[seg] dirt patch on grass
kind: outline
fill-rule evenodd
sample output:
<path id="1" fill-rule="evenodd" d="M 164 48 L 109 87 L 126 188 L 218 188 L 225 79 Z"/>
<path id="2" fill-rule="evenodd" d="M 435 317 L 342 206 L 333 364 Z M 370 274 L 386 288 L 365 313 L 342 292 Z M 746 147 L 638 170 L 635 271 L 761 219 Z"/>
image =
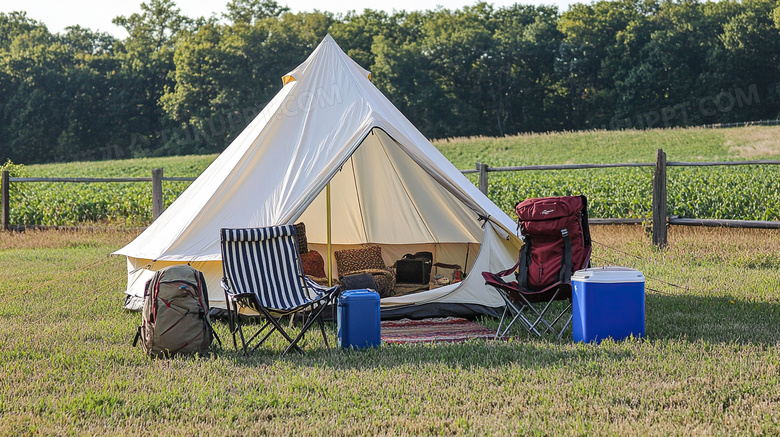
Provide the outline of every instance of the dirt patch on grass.
<path id="1" fill-rule="evenodd" d="M 739 129 L 730 129 L 724 130 L 725 144 L 730 153 L 736 154 L 742 157 L 747 158 L 774 157 L 780 155 L 780 127 L 760 126 L 756 126 Z"/>
<path id="2" fill-rule="evenodd" d="M 94 230 L 28 230 L 21 232 L 0 232 L 0 250 L 11 249 L 67 248 L 88 247 L 97 247 L 103 245 L 111 245 L 119 248 L 131 241 L 141 232 L 136 229 L 113 229 L 109 228 Z"/>
<path id="3" fill-rule="evenodd" d="M 698 263 L 723 264 L 751 268 L 773 268 L 780 263 L 780 231 L 771 229 L 740 229 L 685 226 L 673 226 L 668 229 L 669 245 L 663 252 L 663 256 L 683 263 L 694 261 Z M 658 255 L 651 243 L 651 239 L 640 225 L 591 225 L 591 231 L 594 244 L 593 255 L 595 265 L 609 265 L 624 262 L 632 263 L 638 260 L 648 260 Z"/>

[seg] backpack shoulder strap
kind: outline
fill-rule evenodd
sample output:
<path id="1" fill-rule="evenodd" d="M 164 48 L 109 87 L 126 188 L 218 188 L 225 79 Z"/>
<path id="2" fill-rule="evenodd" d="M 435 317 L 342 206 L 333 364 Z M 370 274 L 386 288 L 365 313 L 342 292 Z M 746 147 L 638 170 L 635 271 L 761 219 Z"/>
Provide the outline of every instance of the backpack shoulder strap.
<path id="1" fill-rule="evenodd" d="M 152 301 L 156 300 L 156 292 L 159 285 L 159 279 L 162 275 L 162 271 L 157 271 L 152 278 L 147 281 L 144 287 L 144 304 L 141 310 L 142 314 L 142 324 L 137 327 L 136 334 L 132 343 L 133 347 L 137 347 L 138 341 L 142 339 L 142 331 L 146 322 L 144 319 L 145 315 L 143 315 L 147 308 L 146 299 L 152 300 Z M 153 301 L 152 303 L 150 318 L 151 321 L 156 320 L 156 306 Z"/>
<path id="2" fill-rule="evenodd" d="M 580 214 L 580 223 L 583 235 L 584 243 L 585 247 L 590 247 L 592 243 L 591 238 L 589 227 L 588 206 L 587 199 L 585 195 L 581 195 L 583 205 Z"/>
<path id="3" fill-rule="evenodd" d="M 213 326 L 210 319 L 209 298 L 207 287 L 204 275 L 201 271 L 198 271 L 198 284 L 200 292 L 200 298 L 201 306 L 204 311 L 204 319 L 208 329 L 213 337 L 217 342 L 221 347 L 222 345 L 221 340 L 218 335 Z"/>
<path id="4" fill-rule="evenodd" d="M 528 290 L 528 273 L 531 260 L 531 239 L 526 236 L 523 246 L 520 251 L 518 263 L 519 264 L 517 276 L 518 286 L 521 290 Z"/>
<path id="5" fill-rule="evenodd" d="M 561 270 L 559 276 L 559 282 L 564 284 L 570 282 L 572 273 L 572 251 L 571 240 L 569 236 L 568 230 L 565 228 L 561 230 L 564 247 Z"/>

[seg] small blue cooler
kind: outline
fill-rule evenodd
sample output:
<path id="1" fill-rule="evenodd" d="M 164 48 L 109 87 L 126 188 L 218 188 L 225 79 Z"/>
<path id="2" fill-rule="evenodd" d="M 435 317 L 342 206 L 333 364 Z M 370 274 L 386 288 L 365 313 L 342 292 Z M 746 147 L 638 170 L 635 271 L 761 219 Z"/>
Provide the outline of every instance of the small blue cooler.
<path id="1" fill-rule="evenodd" d="M 571 277 L 573 306 L 572 312 L 573 322 L 573 340 L 581 342 L 600 342 L 608 337 L 619 341 L 632 335 L 636 337 L 645 337 L 645 279 L 641 271 L 622 267 L 595 267 L 577 271 Z"/>
<path id="2" fill-rule="evenodd" d="M 344 291 L 338 298 L 337 322 L 338 326 L 338 342 L 340 347 L 358 349 L 372 347 L 377 347 L 381 344 L 380 305 L 380 298 L 377 292 L 367 289 Z"/>

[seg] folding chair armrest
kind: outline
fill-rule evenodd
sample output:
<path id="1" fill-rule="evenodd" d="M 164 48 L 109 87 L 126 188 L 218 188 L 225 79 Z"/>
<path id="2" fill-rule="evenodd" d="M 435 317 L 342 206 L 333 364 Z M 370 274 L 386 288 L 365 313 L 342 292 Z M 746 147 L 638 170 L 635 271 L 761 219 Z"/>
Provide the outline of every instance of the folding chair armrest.
<path id="1" fill-rule="evenodd" d="M 319 277 L 310 275 L 306 275 L 307 278 L 324 287 L 329 287 L 327 286 L 328 278 L 326 277 Z M 333 286 L 338 285 L 339 281 L 335 278 L 331 278 L 331 280 L 333 284 Z"/>
<path id="2" fill-rule="evenodd" d="M 225 292 L 226 296 L 234 300 L 240 299 L 244 299 L 255 294 L 250 292 L 242 293 L 238 293 L 234 292 L 228 284 L 224 276 L 221 281 L 221 286 Z"/>
<path id="3" fill-rule="evenodd" d="M 340 292 L 340 286 L 337 284 L 330 287 L 325 286 L 317 283 L 310 277 L 306 276 L 305 279 L 307 283 L 307 287 L 313 290 L 317 294 L 321 296 L 330 296 L 336 293 Z"/>
<path id="4" fill-rule="evenodd" d="M 504 277 L 509 275 L 517 271 L 517 270 L 520 265 L 520 261 L 519 258 L 515 265 L 505 270 L 495 273 L 495 276 L 500 277 Z"/>

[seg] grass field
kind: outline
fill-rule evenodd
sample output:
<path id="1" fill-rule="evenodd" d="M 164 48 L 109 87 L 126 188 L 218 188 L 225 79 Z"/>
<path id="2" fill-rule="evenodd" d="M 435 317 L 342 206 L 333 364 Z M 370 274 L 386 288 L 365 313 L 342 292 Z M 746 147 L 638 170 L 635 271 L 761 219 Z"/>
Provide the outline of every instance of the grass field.
<path id="1" fill-rule="evenodd" d="M 570 340 L 538 339 L 518 331 L 510 342 L 475 341 L 462 344 L 394 345 L 368 351 L 326 350 L 312 335 L 308 355 L 277 358 L 283 344 L 277 341 L 249 358 L 232 349 L 215 347 L 210 356 L 151 361 L 130 345 L 141 315 L 122 311 L 125 259 L 106 255 L 136 236 L 128 231 L 0 233 L 0 292 L 5 298 L 0 310 L 0 435 L 601 435 L 780 435 L 780 302 L 777 273 L 780 262 L 780 232 L 671 227 L 669 250 L 653 250 L 640 226 L 593 227 L 595 265 L 615 264 L 638 268 L 647 275 L 646 339 L 574 345 Z M 484 318 L 479 322 L 494 327 L 498 321 Z M 226 326 L 217 324 L 218 331 L 226 337 Z"/>
<path id="2" fill-rule="evenodd" d="M 496 167 L 531 164 L 653 162 L 657 148 L 665 149 L 669 161 L 705 161 L 763 159 L 776 159 L 780 154 L 780 127 L 754 127 L 728 129 L 677 129 L 634 131 L 601 131 L 537 134 L 500 138 L 460 138 L 434 141 L 435 146 L 459 169 L 472 169 L 477 161 Z M 653 168 L 634 168 L 502 173 L 490 173 L 489 197 L 508 213 L 516 202 L 525 198 L 575 194 L 586 194 L 590 200 L 591 217 L 647 218 L 651 210 L 651 184 Z M 669 168 L 669 214 L 689 218 L 714 218 L 760 220 L 780 220 L 780 167 L 776 166 L 743 167 Z M 84 184 L 37 184 L 13 185 L 10 219 L 13 224 L 66 225 L 100 222 L 132 226 L 147 225 L 151 220 L 151 198 L 149 184 L 134 183 Z M 23 168 L 18 176 L 57 177 L 148 177 L 152 168 L 164 167 L 166 176 L 197 176 L 213 161 L 215 155 L 36 165 Z M 189 184 L 185 182 L 165 182 L 164 187 L 165 202 L 169 205 Z"/>

